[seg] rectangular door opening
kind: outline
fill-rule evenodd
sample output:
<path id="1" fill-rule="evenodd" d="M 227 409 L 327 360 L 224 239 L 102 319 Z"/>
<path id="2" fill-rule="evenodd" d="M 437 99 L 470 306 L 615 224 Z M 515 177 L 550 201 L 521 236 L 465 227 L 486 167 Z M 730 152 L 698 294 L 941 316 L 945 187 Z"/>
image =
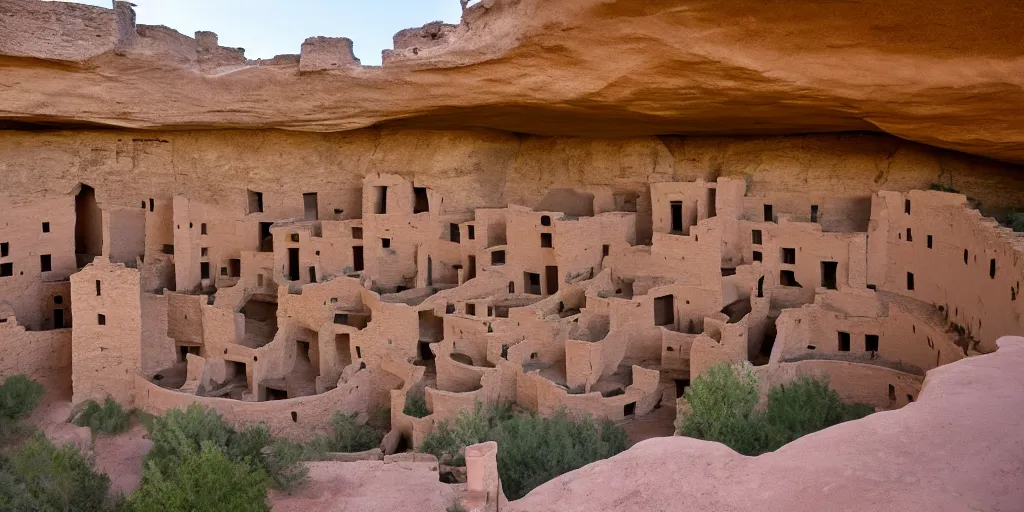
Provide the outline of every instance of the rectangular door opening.
<path id="1" fill-rule="evenodd" d="M 556 266 L 545 266 L 545 277 L 547 290 L 547 294 L 550 295 L 555 293 L 559 290 L 558 267 Z"/>
<path id="2" fill-rule="evenodd" d="M 318 201 L 316 193 L 303 193 L 304 215 L 304 219 L 308 221 L 318 220 Z"/>
<path id="3" fill-rule="evenodd" d="M 259 222 L 259 230 L 260 252 L 273 252 L 273 239 L 270 229 L 273 223 L 271 222 Z"/>
<path id="4" fill-rule="evenodd" d="M 288 248 L 288 279 L 292 281 L 297 281 L 300 279 L 299 268 L 299 248 Z"/>
<path id="5" fill-rule="evenodd" d="M 837 289 L 837 272 L 838 262 L 824 261 L 821 264 L 821 286 L 825 288 L 834 290 Z"/>
<path id="6" fill-rule="evenodd" d="M 352 246 L 353 260 L 353 269 L 355 272 L 364 271 L 364 263 L 363 246 Z"/>
<path id="7" fill-rule="evenodd" d="M 683 212 L 682 201 L 670 201 L 671 225 L 671 233 L 683 233 Z"/>

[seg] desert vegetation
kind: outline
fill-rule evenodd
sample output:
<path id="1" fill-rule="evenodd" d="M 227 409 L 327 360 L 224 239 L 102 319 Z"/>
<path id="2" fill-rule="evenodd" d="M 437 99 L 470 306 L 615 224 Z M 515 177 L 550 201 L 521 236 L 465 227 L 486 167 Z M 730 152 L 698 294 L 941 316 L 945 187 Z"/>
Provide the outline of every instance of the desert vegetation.
<path id="1" fill-rule="evenodd" d="M 595 461 L 610 457 L 626 449 L 627 441 L 625 432 L 608 420 L 596 420 L 588 416 L 575 416 L 561 410 L 550 417 L 542 417 L 528 413 L 513 413 L 510 404 L 479 405 L 472 411 L 462 411 L 453 421 L 441 421 L 436 430 L 424 439 L 420 451 L 433 454 L 444 464 L 463 465 L 465 446 L 495 440 L 498 444 L 498 468 L 504 492 L 509 499 L 518 499 L 546 481 Z"/>
<path id="2" fill-rule="evenodd" d="M 843 403 L 836 392 L 825 381 L 804 376 L 793 382 L 772 387 L 769 391 L 765 407 L 759 408 L 758 378 L 749 370 L 733 367 L 724 363 L 713 367 L 695 379 L 684 395 L 691 411 L 682 412 L 678 424 L 678 434 L 685 436 L 720 442 L 745 455 L 757 455 L 775 450 L 800 437 L 842 422 L 860 418 L 875 412 L 868 405 Z"/>

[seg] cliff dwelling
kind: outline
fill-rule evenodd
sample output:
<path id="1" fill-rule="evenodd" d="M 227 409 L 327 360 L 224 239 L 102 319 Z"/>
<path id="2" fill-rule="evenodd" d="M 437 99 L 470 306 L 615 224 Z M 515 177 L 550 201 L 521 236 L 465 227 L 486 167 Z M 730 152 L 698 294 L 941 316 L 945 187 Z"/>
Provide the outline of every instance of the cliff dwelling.
<path id="1" fill-rule="evenodd" d="M 433 24 L 399 33 L 380 67 L 361 66 L 347 38 L 308 38 L 298 54 L 253 61 L 205 31 L 190 37 L 163 26 L 137 24 L 131 4 L 115 0 L 111 9 L 33 0 L 0 0 L 0 144 L 0 379 L 22 373 L 41 381 L 69 406 L 107 399 L 156 416 L 197 403 L 237 426 L 261 422 L 276 436 L 303 441 L 328 430 L 337 411 L 366 423 L 385 410 L 382 459 L 416 451 L 430 434 L 483 404 L 507 404 L 519 414 L 548 417 L 570 412 L 623 427 L 632 444 L 674 434 L 688 388 L 723 362 L 758 379 L 761 396 L 804 377 L 823 378 L 843 401 L 901 414 L 931 390 L 933 376 L 968 367 L 963 360 L 1005 351 L 1003 337 L 1024 334 L 1024 236 L 1013 229 L 1024 195 L 1019 116 L 958 132 L 894 106 L 865 105 L 839 96 L 808 101 L 792 90 L 769 99 L 760 84 L 738 103 L 719 90 L 689 104 L 653 84 L 646 94 L 627 82 L 658 84 L 657 71 L 674 75 L 675 63 L 652 57 L 651 69 L 582 91 L 569 68 L 561 93 L 547 81 L 525 82 L 501 60 L 521 58 L 486 47 L 480 31 L 489 26 L 497 40 L 530 33 L 539 3 L 531 0 L 464 1 L 461 25 Z M 503 500 L 491 445 L 463 447 L 462 503 L 493 511 Z M 613 24 L 628 17 L 625 6 L 586 1 L 578 14 Z M 490 78 L 465 78 L 452 69 L 481 61 L 493 51 Z M 1017 131 L 983 139 L 999 123 Z M 153 96 L 163 83 L 172 83 L 165 99 Z M 935 110 L 963 99 L 954 91 Z M 60 97 L 70 82 L 84 92 Z"/>

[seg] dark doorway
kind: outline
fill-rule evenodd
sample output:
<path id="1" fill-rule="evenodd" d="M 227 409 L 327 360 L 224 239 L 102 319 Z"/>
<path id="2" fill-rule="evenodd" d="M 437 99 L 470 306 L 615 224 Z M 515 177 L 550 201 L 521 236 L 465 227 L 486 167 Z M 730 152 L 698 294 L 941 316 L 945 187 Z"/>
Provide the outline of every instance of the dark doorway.
<path id="1" fill-rule="evenodd" d="M 758 298 L 762 298 L 764 297 L 763 290 L 764 280 L 764 276 L 762 276 L 758 279 L 757 284 L 757 296 Z"/>
<path id="2" fill-rule="evenodd" d="M 547 290 L 547 294 L 550 295 L 556 293 L 559 288 L 558 266 L 545 266 L 545 277 Z"/>
<path id="3" fill-rule="evenodd" d="M 837 272 L 838 262 L 824 261 L 821 264 L 821 286 L 825 288 L 834 290 L 837 289 Z"/>
<path id="4" fill-rule="evenodd" d="M 419 357 L 421 361 L 425 361 L 434 360 L 436 356 L 431 349 L 429 342 L 420 341 L 418 345 L 418 349 Z"/>
<path id="5" fill-rule="evenodd" d="M 540 274 L 528 272 L 524 272 L 524 280 L 525 294 L 541 295 Z"/>
<path id="6" fill-rule="evenodd" d="M 210 266 L 208 262 L 200 262 L 200 269 L 201 279 L 210 279 Z"/>
<path id="7" fill-rule="evenodd" d="M 461 239 L 460 232 L 460 226 L 455 223 L 451 223 L 449 227 L 449 231 L 450 241 L 456 243 L 460 243 Z"/>
<path id="8" fill-rule="evenodd" d="M 374 214 L 387 214 L 387 198 L 388 186 L 378 186 L 373 188 L 375 193 L 374 202 Z"/>
<path id="9" fill-rule="evenodd" d="M 286 390 L 269 387 L 266 387 L 266 401 L 283 400 L 287 399 L 288 395 Z"/>
<path id="10" fill-rule="evenodd" d="M 336 336 L 335 350 L 336 348 L 336 360 L 340 368 L 344 368 L 352 363 L 350 333 L 338 333 Z"/>
<path id="11" fill-rule="evenodd" d="M 427 259 L 426 278 L 426 286 L 433 286 L 432 279 L 432 259 L 429 255 Z"/>
<path id="12" fill-rule="evenodd" d="M 259 229 L 260 252 L 273 252 L 273 239 L 270 229 L 273 223 L 271 222 L 259 222 Z"/>
<path id="13" fill-rule="evenodd" d="M 846 332 L 838 332 L 838 350 L 841 351 L 847 352 L 851 350 L 851 337 L 850 333 Z"/>
<path id="14" fill-rule="evenodd" d="M 318 201 L 316 193 L 303 193 L 304 215 L 304 219 L 308 221 L 318 220 Z"/>
<path id="15" fill-rule="evenodd" d="M 98 206 L 93 187 L 82 184 L 80 190 L 75 199 L 75 212 L 76 216 L 75 233 L 75 250 L 78 267 L 82 268 L 102 252 L 102 213 Z"/>
<path id="16" fill-rule="evenodd" d="M 623 415 L 626 417 L 630 417 L 635 415 L 636 402 L 632 402 L 627 404 L 623 408 Z"/>
<path id="17" fill-rule="evenodd" d="M 429 212 L 429 201 L 427 191 L 427 189 L 423 187 L 414 187 L 414 207 L 413 214 L 420 213 Z"/>
<path id="18" fill-rule="evenodd" d="M 53 317 L 54 329 L 60 329 L 64 328 L 64 309 L 53 309 Z"/>
<path id="19" fill-rule="evenodd" d="M 353 270 L 357 272 L 364 270 L 363 246 L 352 246 L 353 260 Z"/>
<path id="20" fill-rule="evenodd" d="M 763 220 L 766 222 L 774 222 L 773 206 L 769 204 L 765 204 L 763 207 Z"/>
<path id="21" fill-rule="evenodd" d="M 683 233 L 683 207 L 681 201 L 670 201 L 671 225 L 671 233 Z"/>
<path id="22" fill-rule="evenodd" d="M 299 270 L 299 248 L 288 248 L 289 263 L 288 272 L 289 280 L 293 281 L 297 281 L 300 279 Z"/>
<path id="23" fill-rule="evenodd" d="M 674 295 L 668 295 L 666 296 L 658 297 L 654 299 L 654 308 L 655 326 L 674 325 Z"/>
<path id="24" fill-rule="evenodd" d="M 309 275 L 310 281 L 311 283 L 315 283 L 317 282 L 317 278 L 316 271 L 315 267 L 310 266 L 309 269 Z"/>
<path id="25" fill-rule="evenodd" d="M 690 386 L 690 379 L 675 379 L 674 381 L 675 385 L 676 397 L 677 398 L 683 397 L 686 389 Z"/>
<path id="26" fill-rule="evenodd" d="M 466 280 L 472 279 L 476 277 L 476 257 L 471 254 L 468 258 L 468 262 L 466 276 Z"/>
<path id="27" fill-rule="evenodd" d="M 865 336 L 865 350 L 871 352 L 877 352 L 879 349 L 879 335 L 873 335 L 869 334 Z"/>

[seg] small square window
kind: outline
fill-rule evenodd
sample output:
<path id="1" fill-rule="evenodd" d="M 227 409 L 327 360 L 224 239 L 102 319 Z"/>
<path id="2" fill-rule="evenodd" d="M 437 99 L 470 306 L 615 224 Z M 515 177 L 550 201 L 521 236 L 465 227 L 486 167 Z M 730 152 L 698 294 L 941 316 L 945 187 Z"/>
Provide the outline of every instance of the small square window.
<path id="1" fill-rule="evenodd" d="M 795 248 L 782 248 L 782 264 L 796 264 L 796 252 Z"/>
<path id="2" fill-rule="evenodd" d="M 762 231 L 760 230 L 752 230 L 751 235 L 752 240 L 752 244 L 759 245 L 763 244 L 762 243 Z"/>
<path id="3" fill-rule="evenodd" d="M 551 226 L 551 217 L 547 215 L 543 215 L 542 217 L 541 215 L 541 225 L 544 226 Z"/>
<path id="4" fill-rule="evenodd" d="M 43 222 L 42 225 L 42 232 L 45 233 L 49 233 L 50 231 L 50 223 L 48 222 Z"/>
<path id="5" fill-rule="evenodd" d="M 551 233 L 541 233 L 541 248 L 549 248 L 553 247 L 553 238 Z"/>
<path id="6" fill-rule="evenodd" d="M 752 260 L 756 262 L 761 262 L 763 261 L 763 257 L 761 252 L 759 251 L 753 251 Z"/>
<path id="7" fill-rule="evenodd" d="M 222 276 L 226 276 L 228 275 L 228 271 L 227 267 L 221 267 L 220 271 L 220 275 Z"/>
<path id="8" fill-rule="evenodd" d="M 208 257 L 208 248 L 204 248 L 201 248 L 201 257 Z"/>
<path id="9" fill-rule="evenodd" d="M 390 248 L 391 246 L 391 239 L 389 238 L 381 238 L 381 243 L 383 248 Z"/>
<path id="10" fill-rule="evenodd" d="M 361 227 L 352 227 L 352 238 L 355 239 L 360 239 L 360 241 L 363 237 L 363 231 Z"/>
<path id="11" fill-rule="evenodd" d="M 0 266 L 0 277 L 8 277 L 13 276 L 13 263 L 2 263 Z"/>
<path id="12" fill-rule="evenodd" d="M 8 257 L 9 255 L 9 242 L 3 242 L 5 243 L 0 243 L 0 257 Z"/>
<path id="13" fill-rule="evenodd" d="M 106 318 L 104 314 L 98 314 L 97 319 L 97 321 L 98 325 L 106 325 Z"/>
<path id="14" fill-rule="evenodd" d="M 293 233 L 291 234 L 290 235 L 290 240 L 293 242 L 299 242 L 299 234 L 297 233 Z"/>
<path id="15" fill-rule="evenodd" d="M 201 223 L 201 235 L 207 235 L 207 224 L 205 223 Z"/>
<path id="16" fill-rule="evenodd" d="M 609 256 L 610 252 L 610 245 L 602 245 L 602 256 Z"/>
<path id="17" fill-rule="evenodd" d="M 40 266 L 41 272 L 48 272 L 52 270 L 51 261 L 51 255 L 40 255 Z"/>
<path id="18" fill-rule="evenodd" d="M 469 303 L 468 302 L 465 306 L 466 314 L 471 316 L 475 316 L 476 312 L 476 309 L 475 304 Z"/>
<path id="19" fill-rule="evenodd" d="M 63 304 L 63 297 L 60 295 L 55 295 L 53 299 L 54 304 L 61 305 L 59 304 Z"/>

